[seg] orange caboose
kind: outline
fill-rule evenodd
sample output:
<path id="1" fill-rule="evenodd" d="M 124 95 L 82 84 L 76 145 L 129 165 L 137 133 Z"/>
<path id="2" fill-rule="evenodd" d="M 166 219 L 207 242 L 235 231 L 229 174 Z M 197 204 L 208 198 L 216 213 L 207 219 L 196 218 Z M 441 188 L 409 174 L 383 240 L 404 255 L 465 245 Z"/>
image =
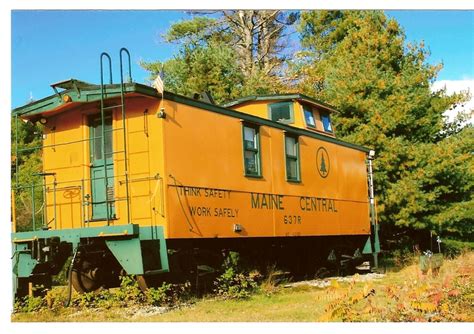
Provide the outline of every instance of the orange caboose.
<path id="1" fill-rule="evenodd" d="M 360 260 L 363 254 L 378 250 L 367 165 L 369 149 L 336 139 L 331 119 L 332 107 L 302 94 L 247 97 L 218 107 L 205 95 L 189 98 L 133 82 L 125 83 L 122 75 L 121 82 L 96 85 L 73 79 L 53 84 L 55 94 L 14 110 L 14 115 L 24 120 L 43 124 L 42 166 L 42 185 L 14 185 L 15 192 L 31 191 L 34 205 L 34 191 L 42 191 L 43 197 L 41 221 L 31 216 L 32 231 L 13 233 L 14 271 L 19 294 L 24 293 L 26 284 L 52 275 L 60 269 L 69 255 L 73 254 L 72 283 L 78 292 L 89 291 L 116 283 L 121 270 L 140 276 L 143 281 L 169 271 L 182 278 L 198 273 L 199 260 L 211 268 L 223 250 L 236 250 L 255 258 L 255 254 L 278 259 L 288 258 L 286 264 L 307 270 L 319 258 L 329 258 L 340 263 L 344 254 L 352 260 Z M 100 59 L 111 60 L 106 53 Z M 119 56 L 129 53 L 123 48 Z M 20 148 L 15 155 L 25 154 Z"/>

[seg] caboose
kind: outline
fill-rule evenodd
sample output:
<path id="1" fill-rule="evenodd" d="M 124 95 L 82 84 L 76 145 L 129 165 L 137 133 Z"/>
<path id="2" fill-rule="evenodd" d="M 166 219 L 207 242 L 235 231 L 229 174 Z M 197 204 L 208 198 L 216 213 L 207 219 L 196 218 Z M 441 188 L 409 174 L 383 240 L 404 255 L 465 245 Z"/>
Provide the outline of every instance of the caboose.
<path id="1" fill-rule="evenodd" d="M 38 122 L 43 125 L 41 184 L 13 184 L 13 193 L 31 192 L 33 211 L 41 211 L 40 217 L 31 214 L 31 231 L 16 232 L 14 209 L 12 234 L 14 293 L 19 296 L 29 293 L 37 285 L 49 286 L 53 275 L 57 274 L 70 257 L 69 274 L 70 283 L 80 293 L 118 284 L 119 275 L 136 275 L 142 288 L 162 279 L 189 279 L 217 267 L 219 259 L 226 250 L 236 250 L 255 260 L 272 258 L 300 272 L 309 271 L 318 259 L 326 259 L 338 265 L 357 262 L 370 254 L 376 256 L 380 249 L 374 207 L 371 172 L 372 150 L 337 139 L 331 121 L 331 114 L 337 112 L 333 107 L 302 94 L 289 94 L 247 97 L 219 106 L 205 93 L 186 97 L 131 81 L 130 53 L 124 48 L 120 50 L 120 83 L 113 84 L 111 57 L 104 52 L 100 57 L 101 83 L 94 84 L 72 79 L 52 84 L 53 95 L 12 110 L 17 121 Z M 32 149 L 17 147 L 15 157 L 28 153 Z M 128 78 L 124 78 L 123 55 L 128 59 Z M 42 199 L 41 207 L 34 208 L 38 191 Z"/>

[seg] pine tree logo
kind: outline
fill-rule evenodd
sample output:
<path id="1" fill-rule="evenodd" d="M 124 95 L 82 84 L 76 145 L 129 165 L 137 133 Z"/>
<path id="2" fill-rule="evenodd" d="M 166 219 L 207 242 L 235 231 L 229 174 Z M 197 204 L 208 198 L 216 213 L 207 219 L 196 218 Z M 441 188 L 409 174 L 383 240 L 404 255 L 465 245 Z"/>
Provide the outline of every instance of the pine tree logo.
<path id="1" fill-rule="evenodd" d="M 330 164 L 329 155 L 327 151 L 324 147 L 319 147 L 317 151 L 316 158 L 316 164 L 318 172 L 322 178 L 326 178 L 328 176 L 330 169 Z"/>

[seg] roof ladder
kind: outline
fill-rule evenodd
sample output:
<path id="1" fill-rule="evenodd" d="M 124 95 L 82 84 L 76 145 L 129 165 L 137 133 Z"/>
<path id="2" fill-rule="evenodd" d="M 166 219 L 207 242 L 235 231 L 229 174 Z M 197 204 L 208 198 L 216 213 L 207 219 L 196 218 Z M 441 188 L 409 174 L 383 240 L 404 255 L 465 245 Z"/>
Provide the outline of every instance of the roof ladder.
<path id="1" fill-rule="evenodd" d="M 112 70 L 112 61 L 110 55 L 103 51 L 100 56 L 100 90 L 101 94 L 100 99 L 101 135 L 101 148 L 105 158 L 106 155 L 112 155 L 119 153 L 124 153 L 124 173 L 125 180 L 119 184 L 125 184 L 126 194 L 125 198 L 127 211 L 127 223 L 131 222 L 130 215 L 129 177 L 128 166 L 127 139 L 126 116 L 125 94 L 126 90 L 126 83 L 132 83 L 131 62 L 130 52 L 125 48 L 121 48 L 119 53 L 120 65 L 120 103 L 106 106 L 105 101 L 107 98 L 107 84 L 113 85 Z M 123 137 L 123 149 L 117 149 L 110 152 L 105 152 L 105 111 L 117 108 L 121 108 L 121 112 Z M 108 176 L 107 167 L 104 167 L 104 185 L 106 209 L 106 215 L 107 225 L 110 225 L 111 204 L 118 199 L 111 198 L 107 190 L 110 181 Z M 109 75 L 108 82 L 104 84 L 104 58 L 108 63 L 108 67 Z M 125 83 L 124 76 L 124 66 L 123 55 L 127 54 L 128 75 Z M 85 212 L 84 206 L 91 204 L 88 199 L 82 201 L 83 212 Z M 92 221 L 87 217 L 83 216 L 84 223 L 89 223 Z"/>
<path id="2" fill-rule="evenodd" d="M 105 56 L 108 60 L 109 68 L 109 83 L 111 84 L 113 83 L 112 74 L 112 63 L 110 55 L 106 52 L 102 52 L 100 56 L 100 63 L 101 97 L 100 101 L 101 117 L 101 149 L 105 161 L 106 161 L 105 142 L 105 112 L 104 99 L 106 95 L 106 88 L 104 84 L 104 74 L 103 61 Z M 106 208 L 106 215 L 107 225 L 110 225 L 110 201 L 108 191 L 108 178 L 107 167 L 105 164 L 104 169 L 104 185 Z"/>
<path id="3" fill-rule="evenodd" d="M 127 145 L 126 124 L 125 113 L 124 84 L 123 71 L 123 67 L 122 54 L 125 53 L 127 54 L 128 62 L 128 78 L 127 82 L 130 83 L 132 82 L 131 61 L 130 53 L 126 48 L 122 47 L 119 52 L 120 63 L 121 97 L 121 110 L 122 120 L 123 138 L 124 166 L 125 180 L 126 194 L 127 216 L 127 223 L 131 225 L 130 216 L 130 209 L 129 186 L 128 164 Z"/>

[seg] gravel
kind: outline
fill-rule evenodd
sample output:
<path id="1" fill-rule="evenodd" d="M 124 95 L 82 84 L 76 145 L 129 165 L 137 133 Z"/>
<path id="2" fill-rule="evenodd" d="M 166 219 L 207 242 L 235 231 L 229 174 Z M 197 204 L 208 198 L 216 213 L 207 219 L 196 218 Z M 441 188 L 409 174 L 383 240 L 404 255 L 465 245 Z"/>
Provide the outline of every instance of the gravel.
<path id="1" fill-rule="evenodd" d="M 170 309 L 169 307 L 147 306 L 135 306 L 137 307 L 128 308 L 125 313 L 127 314 L 125 315 L 132 318 L 146 317 L 165 313 L 169 311 Z"/>
<path id="2" fill-rule="evenodd" d="M 290 288 L 302 286 L 307 286 L 314 287 L 323 288 L 327 287 L 331 285 L 331 281 L 344 282 L 363 282 L 381 279 L 385 276 L 384 274 L 372 273 L 368 273 L 366 274 L 357 274 L 349 276 L 341 277 L 331 277 L 323 279 L 319 279 L 302 281 L 291 283 L 284 285 L 285 288 Z"/>

